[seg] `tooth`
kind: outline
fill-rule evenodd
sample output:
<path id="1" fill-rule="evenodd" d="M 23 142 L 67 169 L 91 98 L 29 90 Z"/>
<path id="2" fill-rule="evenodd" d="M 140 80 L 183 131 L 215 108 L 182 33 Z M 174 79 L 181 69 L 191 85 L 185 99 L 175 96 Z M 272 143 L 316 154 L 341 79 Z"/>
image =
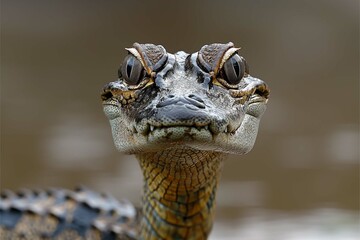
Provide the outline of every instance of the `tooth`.
<path id="1" fill-rule="evenodd" d="M 204 128 L 207 130 L 208 130 L 208 126 L 207 124 Z"/>
<path id="2" fill-rule="evenodd" d="M 152 125 L 150 125 L 150 131 L 153 131 L 154 130 L 154 126 Z"/>

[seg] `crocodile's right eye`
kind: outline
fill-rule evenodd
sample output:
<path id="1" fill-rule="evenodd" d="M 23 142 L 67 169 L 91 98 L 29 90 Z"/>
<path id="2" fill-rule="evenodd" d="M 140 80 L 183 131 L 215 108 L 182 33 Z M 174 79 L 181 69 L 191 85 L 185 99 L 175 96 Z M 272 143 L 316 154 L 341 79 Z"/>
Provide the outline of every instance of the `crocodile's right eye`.
<path id="1" fill-rule="evenodd" d="M 144 77 L 145 75 L 145 70 L 143 66 L 139 60 L 134 56 L 132 54 L 128 54 L 130 55 L 126 56 L 122 65 L 119 72 L 119 78 L 123 78 L 128 85 L 138 85 Z"/>

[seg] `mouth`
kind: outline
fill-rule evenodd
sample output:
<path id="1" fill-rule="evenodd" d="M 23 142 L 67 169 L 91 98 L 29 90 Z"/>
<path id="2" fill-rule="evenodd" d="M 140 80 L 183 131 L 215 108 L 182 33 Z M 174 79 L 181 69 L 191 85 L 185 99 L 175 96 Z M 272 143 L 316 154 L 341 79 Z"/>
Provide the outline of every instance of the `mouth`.
<path id="1" fill-rule="evenodd" d="M 205 123 L 199 124 L 191 123 L 193 124 L 178 124 L 180 123 L 163 125 L 159 123 L 155 124 L 149 122 L 144 120 L 137 124 L 134 124 L 132 131 L 135 134 L 140 134 L 146 137 L 150 140 L 159 139 L 168 139 L 173 140 L 188 139 L 188 138 L 196 140 L 207 140 L 215 138 L 218 134 L 234 134 L 239 127 L 241 123 L 236 124 L 223 121 L 224 122 L 216 121 L 209 121 Z"/>
<path id="2" fill-rule="evenodd" d="M 150 142 L 154 142 L 161 141 L 164 139 L 168 140 L 172 142 L 180 142 L 192 140 L 199 141 L 207 141 L 212 140 L 214 135 L 210 130 L 208 126 L 199 127 L 183 126 L 179 126 L 157 127 L 152 127 L 151 125 L 149 132 L 147 133 L 147 137 Z"/>

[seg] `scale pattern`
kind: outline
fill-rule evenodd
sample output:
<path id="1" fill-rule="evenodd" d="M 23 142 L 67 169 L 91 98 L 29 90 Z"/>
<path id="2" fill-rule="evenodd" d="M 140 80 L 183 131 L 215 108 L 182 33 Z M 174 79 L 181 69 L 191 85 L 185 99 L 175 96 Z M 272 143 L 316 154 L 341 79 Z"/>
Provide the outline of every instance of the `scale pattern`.
<path id="1" fill-rule="evenodd" d="M 143 172 L 145 183 L 143 198 L 143 218 L 141 222 L 141 234 L 144 239 L 206 239 L 212 227 L 215 205 L 215 195 L 225 155 L 214 152 L 207 152 L 193 149 L 183 148 L 178 149 L 171 149 L 160 152 L 137 155 Z"/>
<path id="2" fill-rule="evenodd" d="M 102 239 L 106 240 L 121 239 L 136 239 L 136 228 L 139 216 L 138 211 L 133 205 L 126 201 L 118 201 L 110 195 L 97 193 L 82 187 L 73 191 L 61 189 L 37 190 L 22 190 L 15 193 L 11 191 L 3 191 L 1 195 L 0 210 L 0 239 L 4 240 L 25 239 L 30 239 L 34 240 L 47 239 L 63 240 L 67 239 L 76 240 L 89 239 L 93 240 Z"/>

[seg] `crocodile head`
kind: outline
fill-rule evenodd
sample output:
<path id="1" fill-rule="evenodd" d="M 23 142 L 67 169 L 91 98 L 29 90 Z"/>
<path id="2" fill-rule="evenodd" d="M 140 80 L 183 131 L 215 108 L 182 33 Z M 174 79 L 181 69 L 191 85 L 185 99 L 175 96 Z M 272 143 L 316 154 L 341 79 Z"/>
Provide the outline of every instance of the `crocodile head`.
<path id="1" fill-rule="evenodd" d="M 104 86 L 102 96 L 104 111 L 110 121 L 114 142 L 119 151 L 127 153 L 139 153 L 159 151 L 170 147 L 181 146 L 202 150 L 240 154 L 250 151 L 254 144 L 256 138 L 259 121 L 266 108 L 269 92 L 267 85 L 261 80 L 250 76 L 248 66 L 244 58 L 238 54 L 238 50 L 231 42 L 226 44 L 217 44 L 205 45 L 197 53 L 189 54 L 181 51 L 174 54 L 167 53 L 163 46 L 159 45 L 135 43 L 132 48 L 127 48 L 128 54 L 119 70 L 119 79 Z"/>

